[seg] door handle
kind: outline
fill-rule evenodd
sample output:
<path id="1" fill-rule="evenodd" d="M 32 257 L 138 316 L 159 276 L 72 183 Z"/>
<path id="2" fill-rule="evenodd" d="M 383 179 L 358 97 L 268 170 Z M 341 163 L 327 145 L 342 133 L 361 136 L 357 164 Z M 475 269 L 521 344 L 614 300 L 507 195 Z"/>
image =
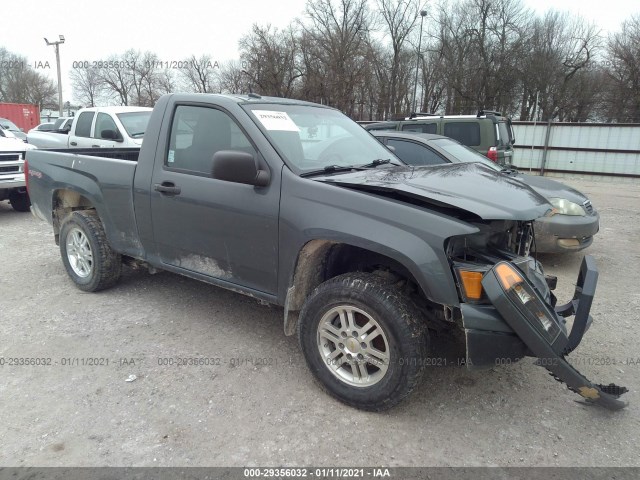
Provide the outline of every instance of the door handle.
<path id="1" fill-rule="evenodd" d="M 154 190 L 166 195 L 177 195 L 181 193 L 181 188 L 176 186 L 171 182 L 164 182 L 161 184 L 154 184 Z"/>
<path id="2" fill-rule="evenodd" d="M 92 148 L 98 148 L 101 146 L 99 145 L 92 145 Z"/>
<path id="3" fill-rule="evenodd" d="M 71 143 L 70 141 L 70 145 L 75 146 L 77 146 L 77 142 L 72 141 Z"/>

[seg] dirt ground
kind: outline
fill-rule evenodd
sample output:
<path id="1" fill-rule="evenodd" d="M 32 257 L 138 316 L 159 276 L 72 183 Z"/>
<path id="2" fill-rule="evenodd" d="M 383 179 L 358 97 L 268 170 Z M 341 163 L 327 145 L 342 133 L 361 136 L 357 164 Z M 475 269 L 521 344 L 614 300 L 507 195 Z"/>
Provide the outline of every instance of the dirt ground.
<path id="1" fill-rule="evenodd" d="M 263 305 L 250 298 L 169 273 L 155 275 L 127 270 L 119 286 L 95 295 L 77 291 L 65 273 L 48 225 L 27 214 L 14 212 L 7 202 L 0 203 L 0 364 L 0 417 L 1 433 L 0 466 L 597 466 L 638 466 L 640 438 L 640 291 L 636 288 L 640 272 L 640 184 L 578 179 L 562 180 L 588 194 L 601 213 L 601 230 L 587 253 L 595 256 L 601 274 L 593 309 L 594 324 L 572 356 L 573 364 L 594 382 L 627 385 L 628 408 L 617 413 L 576 402 L 580 399 L 527 359 L 516 365 L 471 372 L 457 365 L 428 369 L 423 383 L 409 399 L 393 410 L 379 414 L 363 412 L 344 406 L 321 391 L 307 369 L 295 338 L 283 336 L 282 309 Z M 548 272 L 558 275 L 560 301 L 570 298 L 583 254 L 539 256 Z M 9 365 L 11 358 L 35 358 L 50 365 Z M 207 359 L 208 365 L 176 366 L 177 358 Z"/>

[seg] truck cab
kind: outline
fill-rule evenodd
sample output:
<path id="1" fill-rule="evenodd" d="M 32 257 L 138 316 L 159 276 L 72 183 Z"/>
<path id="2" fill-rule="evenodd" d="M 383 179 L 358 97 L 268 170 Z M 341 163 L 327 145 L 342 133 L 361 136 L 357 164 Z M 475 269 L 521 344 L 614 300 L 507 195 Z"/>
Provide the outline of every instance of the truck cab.
<path id="1" fill-rule="evenodd" d="M 71 130 L 69 134 L 69 148 L 115 148 L 139 147 L 142 143 L 142 139 L 151 115 L 152 108 L 142 107 L 93 107 L 80 110 L 76 116 Z"/>

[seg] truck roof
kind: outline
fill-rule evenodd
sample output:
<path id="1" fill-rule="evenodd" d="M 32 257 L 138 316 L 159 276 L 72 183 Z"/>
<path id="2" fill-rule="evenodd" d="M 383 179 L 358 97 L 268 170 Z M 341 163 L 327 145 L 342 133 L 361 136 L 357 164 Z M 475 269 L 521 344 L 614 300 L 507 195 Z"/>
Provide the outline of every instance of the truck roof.
<path id="1" fill-rule="evenodd" d="M 154 110 L 150 107 L 128 106 L 107 106 L 105 107 L 90 107 L 84 108 L 76 114 L 76 116 L 80 113 L 86 111 L 95 111 L 99 110 L 103 112 L 116 114 L 119 113 L 146 111 L 150 111 Z"/>
<path id="2" fill-rule="evenodd" d="M 254 93 L 244 94 L 216 94 L 194 93 L 177 93 L 167 95 L 179 95 L 182 100 L 198 102 L 196 101 L 202 101 L 203 97 L 208 97 L 220 99 L 223 98 L 241 104 L 250 104 L 252 103 L 259 104 L 302 105 L 327 108 L 336 110 L 334 108 L 326 105 L 300 100 L 281 97 L 263 96 Z"/>

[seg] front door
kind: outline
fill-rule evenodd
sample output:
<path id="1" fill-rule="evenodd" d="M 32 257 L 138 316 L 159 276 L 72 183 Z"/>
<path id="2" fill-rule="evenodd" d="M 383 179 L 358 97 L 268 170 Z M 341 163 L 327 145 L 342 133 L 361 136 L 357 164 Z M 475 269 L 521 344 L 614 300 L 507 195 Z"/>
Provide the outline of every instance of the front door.
<path id="1" fill-rule="evenodd" d="M 115 122 L 110 114 L 102 112 L 98 112 L 95 122 L 92 138 L 92 148 L 113 148 L 121 146 L 122 142 L 117 142 L 116 138 L 122 139 L 123 135 L 118 128 Z"/>
<path id="2" fill-rule="evenodd" d="M 271 184 L 264 188 L 213 179 L 210 174 L 213 154 L 221 150 L 241 150 L 252 154 L 257 159 L 258 152 L 243 131 L 226 112 L 208 106 L 178 105 L 173 112 L 171 130 L 163 161 L 156 161 L 151 186 L 151 203 L 154 237 L 158 255 L 163 263 L 274 295 L 277 289 L 278 223 L 280 188 L 279 175 L 271 175 Z"/>

